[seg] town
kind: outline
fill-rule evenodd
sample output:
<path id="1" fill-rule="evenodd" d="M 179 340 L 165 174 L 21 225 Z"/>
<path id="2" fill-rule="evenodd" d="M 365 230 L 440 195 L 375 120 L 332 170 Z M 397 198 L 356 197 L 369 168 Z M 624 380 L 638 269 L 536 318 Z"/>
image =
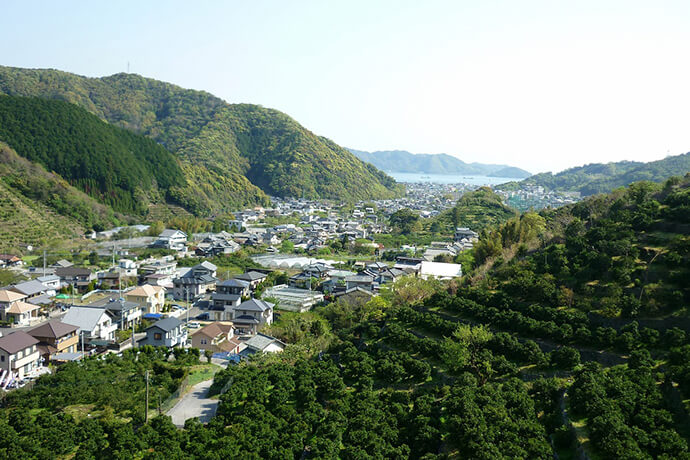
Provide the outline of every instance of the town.
<path id="1" fill-rule="evenodd" d="M 480 235 L 463 226 L 439 242 L 388 248 L 375 237 L 393 232 L 388 218 L 399 210 L 412 210 L 428 220 L 451 207 L 466 189 L 464 185 L 410 184 L 405 198 L 344 205 L 326 201 L 272 198 L 273 208 L 256 207 L 233 213 L 222 231 L 190 234 L 178 229 L 163 229 L 155 236 L 150 225 L 136 225 L 86 233 L 83 249 L 67 254 L 28 250 L 26 255 L 0 254 L 0 267 L 20 280 L 0 288 L 0 388 L 6 390 L 21 387 L 60 364 L 143 346 L 195 348 L 222 364 L 235 363 L 256 353 L 282 351 L 287 344 L 264 331 L 285 312 L 305 313 L 316 306 L 333 302 L 350 303 L 367 302 L 404 277 L 445 280 L 462 276 L 461 263 L 449 263 L 461 252 L 472 248 Z"/>

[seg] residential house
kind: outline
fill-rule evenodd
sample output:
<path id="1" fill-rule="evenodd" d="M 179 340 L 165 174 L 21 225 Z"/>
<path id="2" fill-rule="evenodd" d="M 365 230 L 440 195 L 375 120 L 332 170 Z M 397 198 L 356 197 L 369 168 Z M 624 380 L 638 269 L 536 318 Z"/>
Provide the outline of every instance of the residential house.
<path id="1" fill-rule="evenodd" d="M 174 275 L 176 272 L 177 263 L 175 261 L 157 260 L 155 262 L 147 264 L 141 266 L 138 271 L 140 276 L 145 276 L 153 274 L 157 274 Z"/>
<path id="2" fill-rule="evenodd" d="M 49 288 L 40 282 L 36 280 L 30 280 L 24 282 L 18 283 L 10 287 L 10 290 L 20 293 L 25 295 L 27 300 L 42 295 L 46 294 L 53 297 L 56 293 L 55 289 Z"/>
<path id="3" fill-rule="evenodd" d="M 135 288 L 132 290 L 125 293 L 125 299 L 129 301 L 138 304 L 143 309 L 144 313 L 160 313 L 165 303 L 165 288 L 155 285 L 144 284 Z"/>
<path id="4" fill-rule="evenodd" d="M 95 279 L 95 275 L 89 269 L 72 266 L 55 268 L 55 275 L 60 277 L 61 282 L 61 286 L 71 286 L 75 288 L 82 288 L 87 286 L 91 281 Z"/>
<path id="5" fill-rule="evenodd" d="M 146 284 L 163 287 L 172 290 L 174 286 L 173 281 L 173 275 L 162 274 L 158 273 L 153 273 L 142 277 L 144 283 Z"/>
<path id="6" fill-rule="evenodd" d="M 216 293 L 227 294 L 233 294 L 245 297 L 250 295 L 250 282 L 242 280 L 233 278 L 231 279 L 219 282 L 216 285 Z"/>
<path id="7" fill-rule="evenodd" d="M 169 318 L 161 319 L 146 329 L 146 338 L 139 343 L 142 345 L 163 346 L 168 348 L 179 347 L 184 347 L 187 339 L 187 332 L 182 321 L 176 318 Z"/>
<path id="8" fill-rule="evenodd" d="M 258 299 L 252 298 L 234 307 L 232 321 L 238 331 L 245 334 L 255 334 L 260 326 L 273 324 L 273 316 L 274 304 Z"/>
<path id="9" fill-rule="evenodd" d="M 79 326 L 68 324 L 58 320 L 50 320 L 26 332 L 39 341 L 38 348 L 41 355 L 47 363 L 53 356 L 60 353 L 77 353 L 79 338 L 78 332 Z"/>
<path id="10" fill-rule="evenodd" d="M 22 259 L 17 256 L 9 254 L 0 254 L 0 268 L 14 267 L 18 267 L 24 264 Z"/>
<path id="11" fill-rule="evenodd" d="M 151 246 L 179 251 L 184 251 L 187 243 L 187 234 L 179 230 L 166 229 L 161 232 L 156 241 Z"/>
<path id="12" fill-rule="evenodd" d="M 104 308 L 72 306 L 63 317 L 62 322 L 77 326 L 79 334 L 83 334 L 85 340 L 103 340 L 110 341 L 114 340 L 114 333 L 117 328 L 117 324 L 113 322 L 114 315 Z"/>
<path id="13" fill-rule="evenodd" d="M 111 298 L 104 298 L 85 306 L 89 308 L 104 308 L 112 315 L 113 323 L 122 329 L 129 329 L 141 322 L 142 315 L 142 308 L 139 303 L 128 301 L 122 298 L 109 297 Z"/>
<path id="14" fill-rule="evenodd" d="M 248 356 L 257 353 L 271 353 L 282 352 L 285 348 L 285 343 L 273 337 L 259 333 L 248 339 L 245 343 L 246 347 L 242 352 L 243 355 Z"/>
<path id="15" fill-rule="evenodd" d="M 40 282 L 49 289 L 46 294 L 50 295 L 51 290 L 56 293 L 60 288 L 60 277 L 53 274 L 47 275 L 36 277 L 36 281 Z"/>
<path id="16" fill-rule="evenodd" d="M 16 375 L 16 379 L 22 379 L 40 367 L 40 354 L 38 350 L 39 341 L 24 331 L 17 331 L 0 338 L 0 370 Z"/>
<path id="17" fill-rule="evenodd" d="M 122 276 L 126 276 L 137 277 L 137 267 L 138 269 L 137 263 L 130 259 L 120 259 L 118 262 L 118 270 Z"/>
<path id="18" fill-rule="evenodd" d="M 7 311 L 15 302 L 22 301 L 28 297 L 24 294 L 13 291 L 5 289 L 1 289 L 0 292 L 0 317 L 3 321 L 7 321 Z"/>
<path id="19" fill-rule="evenodd" d="M 220 282 L 216 284 L 216 292 L 211 295 L 211 298 L 209 311 L 210 317 L 216 321 L 230 321 L 233 317 L 233 309 L 239 305 L 243 296 L 248 296 L 250 292 L 249 289 L 249 283 L 245 281 L 235 279 L 231 279 Z"/>
<path id="20" fill-rule="evenodd" d="M 248 282 L 252 291 L 262 282 L 267 278 L 267 274 L 256 271 L 250 271 L 243 274 L 235 276 L 235 280 L 236 279 Z"/>
<path id="21" fill-rule="evenodd" d="M 189 269 L 185 274 L 173 280 L 173 297 L 177 300 L 193 299 L 195 297 L 204 294 L 208 291 L 213 290 L 217 281 L 216 276 L 217 267 L 211 263 L 206 261 Z"/>
<path id="22" fill-rule="evenodd" d="M 39 306 L 20 300 L 19 300 L 12 303 L 5 311 L 5 320 L 17 326 L 28 326 L 32 320 L 37 319 L 40 308 Z"/>
<path id="23" fill-rule="evenodd" d="M 345 278 L 346 290 L 349 290 L 356 287 L 360 287 L 365 289 L 372 290 L 374 289 L 374 280 L 373 276 L 369 275 L 357 275 Z"/>
<path id="24" fill-rule="evenodd" d="M 234 329 L 232 323 L 213 322 L 198 330 L 191 335 L 191 346 L 203 350 L 208 350 L 214 353 L 226 352 L 233 354 L 237 354 L 246 347 L 244 343 L 239 340 L 234 334 Z"/>
<path id="25" fill-rule="evenodd" d="M 457 227 L 454 234 L 454 241 L 459 242 L 466 240 L 473 242 L 478 241 L 479 235 L 478 233 L 471 230 L 467 227 Z"/>

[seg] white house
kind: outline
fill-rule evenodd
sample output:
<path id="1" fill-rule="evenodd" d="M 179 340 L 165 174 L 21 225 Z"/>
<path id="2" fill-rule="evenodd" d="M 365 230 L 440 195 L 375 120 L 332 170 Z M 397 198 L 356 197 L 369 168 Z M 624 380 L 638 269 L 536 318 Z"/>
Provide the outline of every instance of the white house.
<path id="1" fill-rule="evenodd" d="M 38 349 L 39 341 L 24 331 L 18 331 L 0 338 L 0 370 L 4 371 L 3 375 L 10 373 L 16 375 L 18 379 L 22 379 L 28 374 L 40 367 L 40 353 Z"/>
<path id="2" fill-rule="evenodd" d="M 84 334 L 84 338 L 100 340 L 114 340 L 114 334 L 118 324 L 113 323 L 113 315 L 104 308 L 86 307 L 81 307 L 73 306 L 68 311 L 62 320 L 63 323 L 74 325 L 79 327 L 78 334 Z"/>

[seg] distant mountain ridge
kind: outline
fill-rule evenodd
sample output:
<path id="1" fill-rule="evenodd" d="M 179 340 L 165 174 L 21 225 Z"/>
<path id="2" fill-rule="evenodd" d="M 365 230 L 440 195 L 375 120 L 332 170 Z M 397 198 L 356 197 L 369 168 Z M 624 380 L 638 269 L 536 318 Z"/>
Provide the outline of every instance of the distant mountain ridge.
<path id="1" fill-rule="evenodd" d="M 550 190 L 567 191 L 576 191 L 585 196 L 609 192 L 619 187 L 627 186 L 634 182 L 643 181 L 661 182 L 672 176 L 683 176 L 690 172 L 690 153 L 685 153 L 646 163 L 630 161 L 613 162 L 604 164 L 597 163 L 571 168 L 555 174 L 548 172 L 534 175 L 518 183 L 512 182 L 495 187 L 501 189 L 517 188 L 519 184 L 538 185 Z"/>
<path id="2" fill-rule="evenodd" d="M 90 78 L 55 70 L 0 67 L 0 94 L 61 100 L 81 107 L 106 122 L 152 139 L 176 156 L 183 175 L 183 183 L 174 189 L 174 203 L 197 215 L 211 216 L 249 206 L 270 204 L 269 195 L 332 199 L 350 201 L 401 196 L 405 188 L 373 166 L 361 161 L 345 149 L 325 138 L 315 135 L 284 113 L 252 104 L 230 104 L 206 92 L 186 89 L 167 83 L 131 74 L 123 73 L 101 78 Z"/>
<path id="3" fill-rule="evenodd" d="M 512 166 L 475 163 L 466 163 L 456 157 L 446 154 L 416 154 L 401 150 L 367 152 L 348 148 L 351 152 L 361 160 L 372 164 L 383 171 L 407 173 L 478 175 L 493 177 L 523 178 L 530 177 L 530 173 L 522 169 Z"/>

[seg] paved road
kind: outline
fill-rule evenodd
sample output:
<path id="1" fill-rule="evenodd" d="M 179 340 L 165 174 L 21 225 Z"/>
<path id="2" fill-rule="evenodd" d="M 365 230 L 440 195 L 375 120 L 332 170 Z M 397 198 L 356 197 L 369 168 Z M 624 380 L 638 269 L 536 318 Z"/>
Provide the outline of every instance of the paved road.
<path id="1" fill-rule="evenodd" d="M 215 414 L 219 401 L 218 399 L 208 399 L 206 396 L 213 380 L 209 380 L 200 383 L 194 386 L 191 391 L 184 395 L 182 399 L 166 414 L 172 417 L 172 422 L 177 426 L 182 427 L 187 419 L 197 417 L 203 423 L 207 423 Z"/>

